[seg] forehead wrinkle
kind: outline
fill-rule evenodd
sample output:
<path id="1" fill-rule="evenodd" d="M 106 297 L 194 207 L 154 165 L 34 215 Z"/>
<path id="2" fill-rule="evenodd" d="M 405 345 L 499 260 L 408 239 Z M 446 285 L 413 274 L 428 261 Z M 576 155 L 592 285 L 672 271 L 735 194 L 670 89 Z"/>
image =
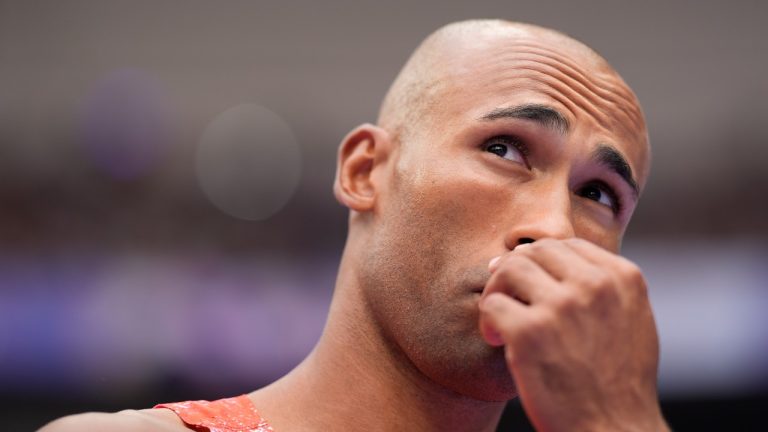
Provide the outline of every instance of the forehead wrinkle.
<path id="1" fill-rule="evenodd" d="M 485 76 L 506 76 L 500 79 L 486 80 L 488 87 L 497 87 L 507 81 L 526 79 L 542 84 L 545 88 L 553 90 L 545 92 L 548 96 L 552 97 L 565 106 L 572 115 L 577 116 L 572 107 L 577 107 L 595 119 L 602 128 L 610 131 L 616 129 L 616 124 L 631 134 L 637 134 L 625 122 L 617 121 L 611 113 L 616 112 L 625 115 L 629 123 L 639 129 L 645 129 L 641 124 L 637 124 L 637 119 L 620 103 L 608 101 L 586 88 L 583 84 L 564 73 L 556 67 L 557 63 L 553 64 L 535 59 L 530 59 L 513 54 L 509 54 L 482 62 L 487 64 Z M 498 74 L 492 71 L 501 69 Z M 558 91 L 562 96 L 557 95 Z"/>
<path id="2" fill-rule="evenodd" d="M 564 69 L 560 63 L 545 64 L 545 67 L 549 66 L 562 75 L 549 74 L 554 78 L 562 82 L 586 99 L 592 101 L 608 118 L 613 117 L 609 112 L 618 111 L 625 116 L 631 125 L 640 130 L 645 128 L 642 116 L 633 97 L 629 97 L 619 92 L 624 86 L 613 86 L 613 89 L 604 89 L 595 86 L 593 81 L 588 80 L 584 77 L 574 76 L 568 69 Z"/>
<path id="3" fill-rule="evenodd" d="M 577 114 L 574 108 L 580 109 L 596 120 L 601 127 L 607 130 L 612 130 L 611 126 L 605 119 L 605 114 L 595 109 L 584 103 L 584 97 L 560 81 L 546 74 L 542 74 L 539 69 L 518 65 L 515 69 L 513 75 L 500 79 L 495 80 L 482 87 L 500 88 L 524 88 L 540 92 L 562 104 L 571 115 L 576 118 Z M 522 80 L 531 81 L 543 85 L 544 89 L 531 88 L 520 83 Z M 535 73 L 525 73 L 531 71 Z"/>
<path id="4" fill-rule="evenodd" d="M 609 90 L 605 90 L 599 86 L 600 82 L 606 80 L 591 80 L 578 70 L 570 68 L 559 59 L 539 53 L 527 53 L 535 58 L 528 58 L 526 54 L 516 61 L 533 64 L 524 68 L 549 76 L 561 82 L 601 109 L 606 116 L 613 108 L 623 112 L 634 126 L 640 129 L 644 127 L 637 110 L 635 100 L 617 92 Z M 538 70 L 535 65 L 541 65 L 544 70 Z M 613 86 L 620 89 L 624 86 Z"/>
<path id="5" fill-rule="evenodd" d="M 588 75 L 567 57 L 558 57 L 555 51 L 543 49 L 539 50 L 523 51 L 521 53 L 550 60 L 540 62 L 550 66 L 565 75 L 569 77 L 589 91 L 612 104 L 627 114 L 637 127 L 642 128 L 641 114 L 637 108 L 637 101 L 634 95 L 617 75 L 601 72 Z M 610 77 L 618 82 L 612 85 Z M 609 77 L 601 80 L 600 75 Z M 538 62 L 532 59 L 531 61 Z"/>
<path id="6" fill-rule="evenodd" d="M 603 92 L 616 95 L 622 97 L 629 103 L 635 103 L 635 99 L 633 94 L 611 67 L 607 63 L 600 67 L 591 68 L 595 73 L 589 74 L 585 73 L 585 69 L 580 63 L 575 61 L 570 56 L 562 55 L 559 51 L 540 45 L 521 43 L 516 51 L 522 54 L 530 54 L 544 57 L 561 64 L 571 71 L 575 74 L 581 76 L 583 81 L 589 86 L 594 86 L 596 92 Z M 615 79 L 624 85 L 615 86 L 608 83 L 606 79 L 590 80 L 589 76 L 594 77 L 604 76 Z"/>
<path id="7" fill-rule="evenodd" d="M 580 109 L 596 120 L 601 127 L 607 130 L 615 130 L 615 125 L 631 134 L 636 133 L 631 126 L 642 129 L 641 125 L 636 124 L 635 119 L 624 109 L 619 105 L 601 98 L 588 90 L 576 88 L 571 80 L 564 76 L 558 76 L 554 74 L 543 73 L 537 68 L 524 66 L 519 69 L 535 72 L 531 75 L 525 76 L 525 78 L 538 82 L 562 94 L 565 98 L 559 100 L 566 105 L 572 105 Z M 624 115 L 632 126 L 627 125 L 624 121 L 617 121 L 617 116 Z M 568 109 L 574 114 L 573 110 Z"/>
<path id="8" fill-rule="evenodd" d="M 507 45 L 493 50 L 499 54 L 495 56 L 479 51 L 474 53 L 470 61 L 463 61 L 459 58 L 452 59 L 453 69 L 459 75 L 475 75 L 478 70 L 503 70 L 496 76 L 521 68 L 518 63 L 528 61 L 533 65 L 525 68 L 533 72 L 551 76 L 573 90 L 602 110 L 602 115 L 612 119 L 613 116 L 607 113 L 617 111 L 625 115 L 630 124 L 641 131 L 645 130 L 644 120 L 635 96 L 622 80 L 598 54 L 592 53 L 594 66 L 590 69 L 606 69 L 595 73 L 587 74 L 585 69 L 567 55 L 555 50 L 522 40 L 514 40 L 511 47 Z M 599 122 L 601 126 L 609 130 L 613 129 L 613 122 L 600 118 Z M 584 109 L 597 120 L 600 116 L 596 112 Z M 538 66 L 557 73 L 548 73 L 537 68 Z M 620 127 L 626 128 L 626 122 L 618 122 Z M 583 103 L 578 103 L 579 108 L 585 108 Z M 552 84 L 538 80 L 547 86 Z M 611 78 L 615 80 L 615 84 L 610 84 Z M 638 131 L 627 130 L 632 134 Z"/>
<path id="9" fill-rule="evenodd" d="M 630 137 L 630 142 L 639 139 L 645 143 L 644 126 L 639 127 L 642 131 L 635 130 L 629 127 L 625 122 L 619 121 L 613 116 L 607 116 L 590 108 L 589 104 L 583 105 L 584 96 L 580 94 L 554 77 L 541 71 L 541 63 L 537 62 L 535 67 L 522 66 L 504 68 L 504 78 L 494 80 L 489 78 L 501 74 L 495 74 L 491 71 L 486 73 L 485 79 L 481 79 L 475 88 L 486 89 L 496 92 L 513 92 L 517 89 L 531 90 L 541 94 L 560 104 L 568 112 L 575 117 L 576 113 L 574 109 L 581 109 L 589 114 L 604 129 L 608 131 L 614 131 L 618 128 L 627 131 Z M 647 160 L 644 150 L 637 156 L 642 159 L 637 161 Z M 547 105 L 544 101 L 534 99 L 533 103 Z M 472 91 L 471 88 L 463 87 L 461 91 Z M 625 111 L 621 110 L 619 114 L 629 117 Z M 541 88 L 532 87 L 541 84 Z M 525 85 L 526 81 L 534 83 Z M 628 118 L 631 124 L 632 119 Z"/>
<path id="10" fill-rule="evenodd" d="M 583 50 L 588 54 L 583 55 L 585 61 L 575 61 L 571 56 L 559 49 L 549 48 L 547 44 L 540 40 L 528 38 L 515 37 L 507 39 L 507 44 L 493 46 L 496 56 L 490 56 L 479 51 L 474 54 L 482 54 L 487 61 L 482 61 L 478 63 L 493 63 L 495 58 L 504 57 L 513 57 L 528 54 L 550 59 L 552 62 L 560 64 L 574 73 L 568 75 L 578 75 L 583 83 L 593 91 L 602 95 L 609 99 L 614 95 L 622 98 L 630 104 L 636 104 L 634 95 L 609 64 L 596 53 L 587 47 Z M 608 84 L 607 79 L 591 79 L 600 76 L 613 78 L 623 85 L 615 86 Z M 586 70 L 592 72 L 587 75 Z M 585 66 L 584 62 L 591 63 Z"/>
<path id="11" fill-rule="evenodd" d="M 519 81 L 533 81 L 533 82 L 546 85 L 544 89 L 532 89 L 548 97 L 563 106 L 565 110 L 574 117 L 576 116 L 576 112 L 572 109 L 572 103 L 560 93 L 552 90 L 547 82 L 542 80 L 537 76 L 522 76 L 518 75 L 513 77 L 507 77 L 494 82 L 489 85 L 500 86 L 507 90 L 521 89 L 526 90 L 532 90 L 530 85 L 523 84 Z M 538 102 L 538 101 L 533 104 L 542 105 L 549 105 L 545 102 Z M 568 121 L 568 116 L 565 120 L 569 122 L 569 130 L 570 128 L 570 121 Z"/>

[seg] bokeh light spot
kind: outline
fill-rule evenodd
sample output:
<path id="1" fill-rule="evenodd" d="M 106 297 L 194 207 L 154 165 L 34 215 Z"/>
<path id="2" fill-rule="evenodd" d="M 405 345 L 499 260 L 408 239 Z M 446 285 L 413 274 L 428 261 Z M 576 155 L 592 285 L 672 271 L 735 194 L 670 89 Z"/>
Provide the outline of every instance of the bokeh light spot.
<path id="1" fill-rule="evenodd" d="M 209 123 L 201 138 L 197 153 L 197 174 L 199 183 L 204 193 L 215 206 L 229 215 L 246 220 L 264 220 L 278 212 L 289 200 L 298 186 L 301 169 L 301 157 L 298 145 L 290 127 L 281 117 L 265 107 L 254 104 L 242 104 L 226 110 Z"/>

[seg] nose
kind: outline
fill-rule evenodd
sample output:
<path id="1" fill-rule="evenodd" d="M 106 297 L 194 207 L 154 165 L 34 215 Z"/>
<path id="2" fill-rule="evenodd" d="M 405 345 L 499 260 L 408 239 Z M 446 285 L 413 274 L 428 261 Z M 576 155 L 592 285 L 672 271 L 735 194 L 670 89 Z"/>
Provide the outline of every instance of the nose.
<path id="1" fill-rule="evenodd" d="M 568 188 L 550 188 L 531 193 L 526 197 L 518 197 L 516 208 L 510 222 L 510 226 L 505 234 L 504 240 L 506 248 L 511 250 L 521 244 L 530 243 L 543 238 L 551 238 L 562 239 L 574 237 L 575 233 L 570 192 Z"/>

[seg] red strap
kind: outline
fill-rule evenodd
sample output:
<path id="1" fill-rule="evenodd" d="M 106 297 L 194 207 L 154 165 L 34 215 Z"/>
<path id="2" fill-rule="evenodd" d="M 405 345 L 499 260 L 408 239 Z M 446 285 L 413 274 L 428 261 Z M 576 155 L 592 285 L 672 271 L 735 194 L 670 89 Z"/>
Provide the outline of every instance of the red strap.
<path id="1" fill-rule="evenodd" d="M 202 400 L 173 403 L 158 404 L 153 408 L 166 408 L 175 412 L 188 427 L 200 432 L 275 432 L 266 420 L 262 418 L 249 398 L 245 394 L 237 397 L 217 400 L 211 402 Z"/>

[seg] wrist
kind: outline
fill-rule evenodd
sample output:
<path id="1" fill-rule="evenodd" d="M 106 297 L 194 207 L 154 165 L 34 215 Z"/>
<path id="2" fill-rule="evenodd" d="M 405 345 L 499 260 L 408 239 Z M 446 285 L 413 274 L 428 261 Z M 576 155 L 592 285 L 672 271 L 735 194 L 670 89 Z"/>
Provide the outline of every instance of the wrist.
<path id="1" fill-rule="evenodd" d="M 671 429 L 662 416 L 659 414 L 653 417 L 634 422 L 628 421 L 622 421 L 619 419 L 611 424 L 604 424 L 600 427 L 587 429 L 590 431 L 595 432 L 671 432 Z"/>
<path id="2" fill-rule="evenodd" d="M 655 402 L 652 407 L 648 406 L 644 412 L 635 411 L 630 413 L 625 411 L 615 410 L 605 414 L 595 421 L 590 424 L 584 424 L 577 429 L 588 432 L 672 432 L 670 428 L 663 417 L 659 403 Z"/>

